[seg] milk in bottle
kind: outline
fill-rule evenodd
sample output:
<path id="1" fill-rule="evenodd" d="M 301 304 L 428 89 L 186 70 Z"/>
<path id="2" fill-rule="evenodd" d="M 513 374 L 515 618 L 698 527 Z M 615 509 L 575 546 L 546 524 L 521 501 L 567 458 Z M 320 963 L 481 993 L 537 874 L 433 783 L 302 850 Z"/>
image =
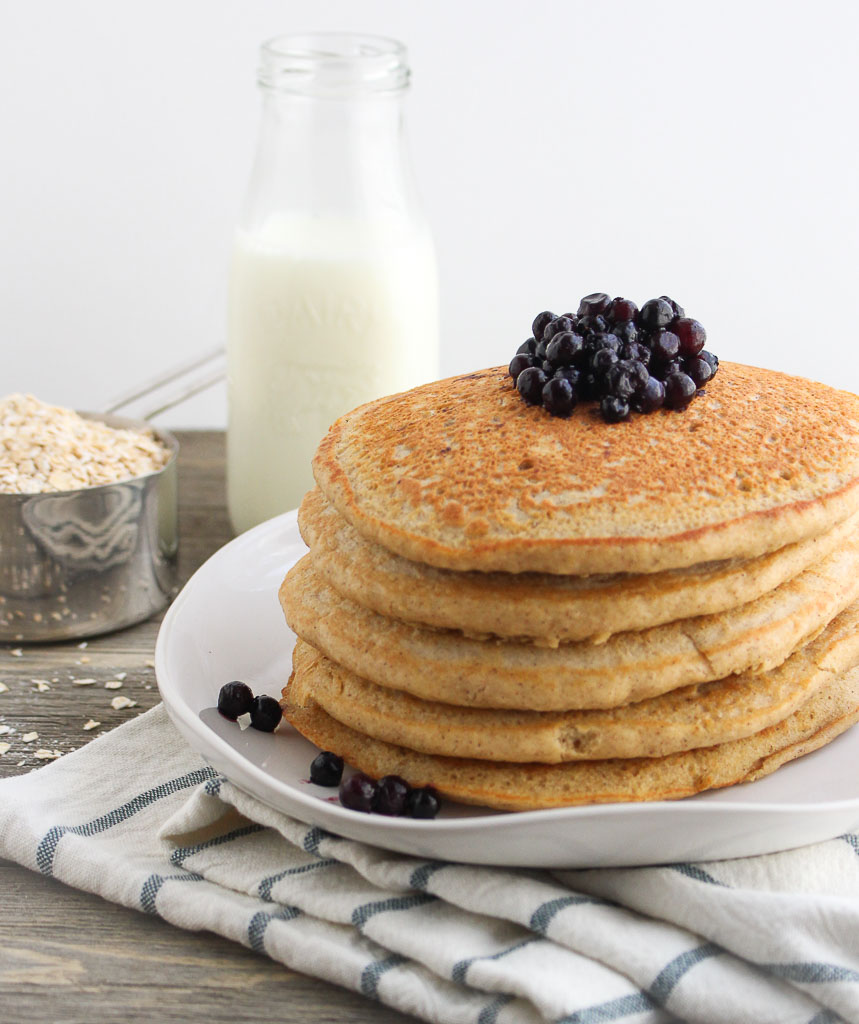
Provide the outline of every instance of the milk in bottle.
<path id="1" fill-rule="evenodd" d="M 260 147 L 243 222 L 237 232 L 231 276 L 228 342 L 228 507 L 233 526 L 239 532 L 298 505 L 313 482 L 310 463 L 317 445 L 334 419 L 363 402 L 434 379 L 438 372 L 438 296 L 434 247 L 413 187 L 403 148 L 401 98 L 409 77 L 401 44 L 375 38 L 323 34 L 279 39 L 263 47 L 261 82 L 266 100 Z"/>

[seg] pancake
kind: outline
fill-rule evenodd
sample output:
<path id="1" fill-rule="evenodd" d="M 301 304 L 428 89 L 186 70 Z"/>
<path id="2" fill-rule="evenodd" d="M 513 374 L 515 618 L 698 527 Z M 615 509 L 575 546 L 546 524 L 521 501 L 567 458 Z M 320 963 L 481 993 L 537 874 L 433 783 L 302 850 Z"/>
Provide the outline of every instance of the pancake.
<path id="1" fill-rule="evenodd" d="M 367 737 L 330 717 L 310 697 L 293 689 L 294 676 L 285 690 L 284 709 L 287 720 L 305 737 L 322 749 L 337 752 L 349 764 L 375 778 L 397 773 L 413 786 L 433 785 L 442 796 L 461 802 L 506 810 L 523 810 L 598 803 L 673 799 L 760 778 L 787 762 L 827 744 L 859 719 L 859 669 L 835 676 L 799 709 L 777 724 L 751 736 L 728 743 L 672 754 L 665 757 L 572 762 L 557 765 L 509 763 L 433 756 Z"/>
<path id="2" fill-rule="evenodd" d="M 859 509 L 859 397 L 804 379 L 740 364 L 722 363 L 718 374 L 686 411 L 635 415 L 620 424 L 605 424 L 590 404 L 580 406 L 569 419 L 556 418 L 522 401 L 503 367 L 452 378 L 369 403 L 338 419 L 320 445 L 313 464 L 315 478 L 327 499 L 361 535 L 406 558 L 446 569 L 571 574 L 652 572 L 730 558 L 752 558 L 825 533 Z"/>
<path id="3" fill-rule="evenodd" d="M 538 712 L 464 708 L 424 700 L 368 682 L 331 661 L 300 639 L 295 648 L 292 692 L 307 695 L 331 717 L 368 736 L 425 753 L 453 757 L 524 762 L 558 763 L 567 761 L 662 756 L 684 750 L 723 743 L 749 736 L 788 717 L 836 675 L 859 663 L 859 604 L 854 603 L 816 638 L 773 671 L 763 674 L 745 673 L 715 682 L 684 687 L 656 698 L 615 709 L 560 712 Z"/>
<path id="4" fill-rule="evenodd" d="M 765 596 L 731 611 L 663 625 L 648 630 L 617 634 L 603 644 L 567 643 L 551 649 L 527 641 L 473 639 L 455 631 L 432 630 L 377 615 L 336 592 L 315 571 L 309 554 L 288 572 L 279 593 L 287 623 L 296 634 L 332 660 L 371 682 L 428 700 L 466 706 L 540 711 L 614 707 L 654 697 L 685 685 L 704 683 L 747 670 L 766 671 L 778 666 L 859 597 L 859 536 L 855 535 L 839 551 Z"/>
<path id="5" fill-rule="evenodd" d="M 737 559 L 650 574 L 594 576 L 561 576 L 542 573 L 457 572 L 411 562 L 362 537 L 326 500 L 317 487 L 304 496 L 298 519 L 301 535 L 311 549 L 314 568 L 339 592 L 381 615 L 440 628 L 507 637 L 527 635 L 554 642 L 596 638 L 731 609 L 759 598 L 830 554 L 859 527 L 859 513 L 825 533 L 752 560 Z"/>

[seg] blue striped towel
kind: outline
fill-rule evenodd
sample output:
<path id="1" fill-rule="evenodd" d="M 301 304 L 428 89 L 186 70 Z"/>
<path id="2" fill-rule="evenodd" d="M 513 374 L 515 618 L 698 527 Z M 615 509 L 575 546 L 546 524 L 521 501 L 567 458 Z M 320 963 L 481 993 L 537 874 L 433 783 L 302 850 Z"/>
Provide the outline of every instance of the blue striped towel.
<path id="1" fill-rule="evenodd" d="M 859 836 L 851 834 L 811 847 L 765 857 L 654 868 L 551 872 L 487 868 L 425 860 L 389 852 L 326 833 L 285 816 L 234 788 L 187 747 L 159 707 L 37 772 L 0 782 L 0 854 L 42 873 L 190 929 L 207 929 L 232 938 L 296 969 L 347 987 L 420 1019 L 445 1024 L 593 1024 L 611 1021 L 641 1024 L 681 1021 L 733 1024 L 823 1024 L 859 1021 Z"/>

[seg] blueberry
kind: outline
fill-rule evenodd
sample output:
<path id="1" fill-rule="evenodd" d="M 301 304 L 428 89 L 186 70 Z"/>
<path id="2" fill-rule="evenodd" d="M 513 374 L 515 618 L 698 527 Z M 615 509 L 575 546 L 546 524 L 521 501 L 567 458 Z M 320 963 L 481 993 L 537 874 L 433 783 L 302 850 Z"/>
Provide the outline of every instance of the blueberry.
<path id="1" fill-rule="evenodd" d="M 630 373 L 636 386 L 636 393 L 641 392 L 645 386 L 650 376 L 645 362 L 639 359 L 634 358 L 623 361 L 628 363 Z"/>
<path id="2" fill-rule="evenodd" d="M 578 316 L 595 316 L 601 314 L 607 309 L 611 302 L 611 297 L 606 293 L 591 293 L 581 299 L 578 309 Z"/>
<path id="3" fill-rule="evenodd" d="M 696 320 L 689 318 L 679 318 L 672 326 L 672 330 L 678 337 L 680 341 L 680 353 L 685 356 L 697 356 L 702 349 L 706 340 L 706 332 L 703 326 Z"/>
<path id="4" fill-rule="evenodd" d="M 609 368 L 607 375 L 608 394 L 627 401 L 643 388 L 649 376 L 646 367 L 640 362 L 636 360 L 620 360 Z"/>
<path id="5" fill-rule="evenodd" d="M 542 339 L 544 330 L 548 323 L 555 319 L 555 314 L 549 311 L 542 311 L 534 320 L 532 326 L 532 332 L 533 336 L 538 342 Z"/>
<path id="6" fill-rule="evenodd" d="M 526 353 L 517 353 L 510 362 L 508 370 L 510 376 L 515 383 L 522 371 L 535 365 L 535 357 Z"/>
<path id="7" fill-rule="evenodd" d="M 574 367 L 559 367 L 554 374 L 554 378 L 563 379 L 569 382 L 575 390 L 582 374 L 581 370 Z"/>
<path id="8" fill-rule="evenodd" d="M 697 387 L 702 387 L 712 378 L 713 372 L 709 362 L 699 357 L 695 357 L 684 360 L 684 372 L 693 380 Z"/>
<path id="9" fill-rule="evenodd" d="M 606 316 L 610 321 L 615 323 L 623 321 L 630 322 L 634 321 L 639 311 L 637 306 L 633 301 L 620 297 L 615 297 L 609 305 L 606 311 Z"/>
<path id="10" fill-rule="evenodd" d="M 618 361 L 618 356 L 616 351 L 608 347 L 596 349 L 591 359 L 590 364 L 593 372 L 598 374 L 607 372 L 611 366 Z"/>
<path id="11" fill-rule="evenodd" d="M 630 411 L 630 407 L 628 403 L 619 397 L 611 395 L 604 396 L 600 403 L 600 410 L 603 417 L 606 422 L 611 423 L 619 422 L 628 416 Z"/>
<path id="12" fill-rule="evenodd" d="M 649 377 L 644 387 L 637 396 L 635 400 L 634 406 L 637 411 L 644 413 L 650 413 L 655 411 L 663 406 L 665 399 L 665 386 L 661 381 L 654 377 Z"/>
<path id="13" fill-rule="evenodd" d="M 601 333 L 607 331 L 608 324 L 604 316 L 596 314 L 580 317 L 575 327 L 579 333 L 586 333 L 590 331 Z"/>
<path id="14" fill-rule="evenodd" d="M 711 371 L 711 379 L 717 372 L 719 365 L 719 360 L 717 356 L 703 349 L 699 354 L 699 358 L 703 359 L 710 365 Z"/>
<path id="15" fill-rule="evenodd" d="M 674 332 L 661 328 L 653 332 L 650 337 L 650 345 L 654 358 L 659 361 L 666 362 L 675 359 L 678 355 L 680 348 L 680 339 Z"/>
<path id="16" fill-rule="evenodd" d="M 675 317 L 680 318 L 685 316 L 685 311 L 676 301 L 665 295 L 658 297 L 669 304 L 672 308 Z"/>
<path id="17" fill-rule="evenodd" d="M 547 360 L 555 369 L 562 366 L 572 366 L 577 360 L 582 350 L 584 342 L 581 336 L 570 331 L 565 331 L 555 335 L 547 347 Z"/>
<path id="18" fill-rule="evenodd" d="M 370 814 L 377 791 L 377 783 L 364 773 L 357 772 L 342 782 L 339 788 L 339 798 L 342 805 L 350 809 Z"/>
<path id="19" fill-rule="evenodd" d="M 530 405 L 539 405 L 542 401 L 542 390 L 548 378 L 541 368 L 535 367 L 530 367 L 523 370 L 519 375 L 516 382 L 517 389 L 524 400 Z"/>
<path id="20" fill-rule="evenodd" d="M 537 342 L 535 349 L 534 357 L 538 364 L 543 361 L 546 357 L 547 344 L 543 339 Z"/>
<path id="21" fill-rule="evenodd" d="M 592 333 L 587 340 L 591 348 L 595 351 L 599 349 L 610 349 L 617 353 L 622 346 L 620 339 L 613 333 Z"/>
<path id="22" fill-rule="evenodd" d="M 669 408 L 677 410 L 685 409 L 694 397 L 697 390 L 695 382 L 685 372 L 673 372 L 665 379 L 665 405 Z"/>
<path id="23" fill-rule="evenodd" d="M 634 360 L 640 362 L 646 367 L 649 365 L 651 358 L 651 351 L 647 346 L 634 342 L 623 344 L 620 350 L 619 355 L 622 360 Z"/>
<path id="24" fill-rule="evenodd" d="M 572 383 L 562 378 L 554 377 L 544 385 L 542 393 L 542 405 L 551 415 L 561 417 L 569 417 L 576 405 L 576 396 Z"/>
<path id="25" fill-rule="evenodd" d="M 682 362 L 679 358 L 664 362 L 653 360 L 650 368 L 652 375 L 665 382 L 668 376 L 678 372 L 683 372 L 683 366 Z"/>
<path id="26" fill-rule="evenodd" d="M 641 340 L 639 336 L 640 332 L 631 319 L 630 320 L 616 322 L 612 327 L 612 333 L 624 344 L 636 343 Z"/>
<path id="27" fill-rule="evenodd" d="M 537 343 L 534 337 L 530 337 L 518 347 L 516 354 L 523 354 L 534 355 L 535 353 Z"/>
<path id="28" fill-rule="evenodd" d="M 667 327 L 675 317 L 673 307 L 663 299 L 650 299 L 642 306 L 640 312 L 640 323 L 645 329 L 652 331 L 662 327 Z"/>
<path id="29" fill-rule="evenodd" d="M 275 698 L 265 695 L 259 695 L 254 698 L 249 709 L 251 717 L 251 726 L 255 729 L 265 732 L 272 732 L 276 729 L 282 718 L 282 710 L 280 704 Z"/>
<path id="30" fill-rule="evenodd" d="M 542 337 L 544 341 L 548 344 L 554 336 L 560 333 L 572 331 L 574 325 L 572 319 L 564 316 L 560 316 L 550 321 L 544 329 Z"/>
<path id="31" fill-rule="evenodd" d="M 217 706 L 220 714 L 234 722 L 240 715 L 250 711 L 253 698 L 252 690 L 244 683 L 236 680 L 222 686 L 219 693 Z"/>
<path id="32" fill-rule="evenodd" d="M 344 763 L 342 758 L 330 751 L 322 751 L 312 762 L 310 768 L 310 779 L 314 784 L 326 787 L 339 786 L 342 778 Z"/>
<path id="33" fill-rule="evenodd" d="M 430 786 L 411 790 L 406 800 L 406 813 L 409 817 L 419 819 L 430 819 L 436 816 L 440 808 L 440 800 L 435 790 Z"/>
<path id="34" fill-rule="evenodd" d="M 379 780 L 371 809 L 376 813 L 388 816 L 402 816 L 405 812 L 406 801 L 411 789 L 403 778 L 395 775 L 388 775 Z"/>

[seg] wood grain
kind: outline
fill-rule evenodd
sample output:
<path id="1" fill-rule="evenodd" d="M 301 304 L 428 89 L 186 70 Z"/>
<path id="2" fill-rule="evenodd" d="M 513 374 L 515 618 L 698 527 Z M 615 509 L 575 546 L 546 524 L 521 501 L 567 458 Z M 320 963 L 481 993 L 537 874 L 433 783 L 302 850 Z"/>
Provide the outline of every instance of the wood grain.
<path id="1" fill-rule="evenodd" d="M 3 954 L 0 958 L 0 1018 L 7 1024 L 56 1021 L 71 1024 L 121 1020 L 125 1022 L 280 1021 L 290 1024 L 407 1024 L 411 1019 L 352 993 L 299 974 L 214 934 L 182 932 L 161 920 L 109 903 L 0 859 L 0 883 Z M 141 625 L 80 644 L 0 646 L 0 680 L 8 689 L 0 694 L 0 723 L 14 730 L 0 738 L 12 746 L 0 759 L 0 778 L 28 771 L 43 763 L 33 756 L 38 748 L 69 752 L 159 702 L 152 661 L 160 616 Z M 224 500 L 224 438 L 222 432 L 180 432 L 180 577 L 184 582 L 200 564 L 231 537 Z M 115 712 L 109 701 L 120 694 L 137 702 L 133 708 Z M 123 675 L 120 689 L 106 689 L 104 684 Z M 89 719 L 102 723 L 88 732 L 82 727 Z M 23 735 L 37 731 L 38 739 L 25 743 Z M 91 685 L 75 685 L 81 679 L 95 679 Z"/>

